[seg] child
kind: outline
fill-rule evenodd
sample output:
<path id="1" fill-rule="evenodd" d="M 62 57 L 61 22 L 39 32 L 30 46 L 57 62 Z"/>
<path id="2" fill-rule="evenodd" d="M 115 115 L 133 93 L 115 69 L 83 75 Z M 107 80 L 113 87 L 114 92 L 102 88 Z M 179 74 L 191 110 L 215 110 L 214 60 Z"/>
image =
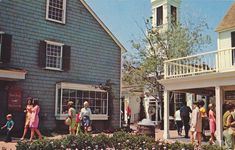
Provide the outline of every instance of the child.
<path id="1" fill-rule="evenodd" d="M 12 116 L 13 115 L 9 114 L 6 116 L 7 122 L 6 123 L 1 129 L 7 128 L 7 136 L 5 142 L 11 142 L 12 141 L 11 134 L 12 130 L 14 126 L 14 121 L 12 120 Z"/>

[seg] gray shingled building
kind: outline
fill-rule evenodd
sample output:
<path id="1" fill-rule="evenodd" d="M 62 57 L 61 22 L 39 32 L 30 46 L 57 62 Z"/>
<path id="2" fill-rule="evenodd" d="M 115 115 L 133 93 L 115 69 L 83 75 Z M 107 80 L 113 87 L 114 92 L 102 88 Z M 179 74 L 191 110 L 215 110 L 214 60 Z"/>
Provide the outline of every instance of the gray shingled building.
<path id="1" fill-rule="evenodd" d="M 18 128 L 23 130 L 24 118 L 23 110 L 26 103 L 26 97 L 29 96 L 39 99 L 41 108 L 40 117 L 40 126 L 49 129 L 59 128 L 64 126 L 63 120 L 67 117 L 67 109 L 66 104 L 68 100 L 74 101 L 77 110 L 81 109 L 82 105 L 85 100 L 89 100 L 93 116 L 92 114 L 93 126 L 97 129 L 107 129 L 107 125 L 116 128 L 120 126 L 120 104 L 121 52 L 125 49 L 120 43 L 91 9 L 84 0 L 46 0 L 20 1 L 2 0 L 0 3 L 0 83 L 0 118 L 4 118 L 7 113 L 12 113 Z M 112 93 L 110 97 L 110 92 L 98 85 L 104 85 L 107 80 L 111 80 Z M 5 123 L 0 120 L 0 124 Z"/>

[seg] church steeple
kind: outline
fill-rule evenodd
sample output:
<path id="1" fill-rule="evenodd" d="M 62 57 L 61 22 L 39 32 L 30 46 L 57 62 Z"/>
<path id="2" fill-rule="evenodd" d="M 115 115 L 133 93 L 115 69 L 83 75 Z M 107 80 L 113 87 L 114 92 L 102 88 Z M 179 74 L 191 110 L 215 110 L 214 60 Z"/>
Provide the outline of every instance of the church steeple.
<path id="1" fill-rule="evenodd" d="M 179 12 L 180 0 L 151 0 L 152 8 L 152 23 L 153 27 L 168 28 L 171 23 L 176 23 L 179 19 Z"/>

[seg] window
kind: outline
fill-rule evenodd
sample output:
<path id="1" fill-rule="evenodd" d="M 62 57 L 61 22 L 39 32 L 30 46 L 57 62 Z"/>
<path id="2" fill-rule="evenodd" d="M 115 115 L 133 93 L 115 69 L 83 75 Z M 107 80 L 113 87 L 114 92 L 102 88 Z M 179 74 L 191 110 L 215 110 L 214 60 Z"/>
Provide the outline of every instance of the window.
<path id="1" fill-rule="evenodd" d="M 184 101 L 186 97 L 185 93 L 181 93 L 175 92 L 174 95 L 175 111 L 176 111 L 178 107 L 179 109 L 182 105 L 182 104 Z"/>
<path id="2" fill-rule="evenodd" d="M 103 119 L 103 120 L 107 119 L 108 115 L 108 93 L 105 91 L 95 87 L 91 85 L 80 84 L 68 83 L 63 82 L 57 84 L 56 87 L 56 114 L 57 119 L 64 119 L 64 116 L 66 116 L 68 112 L 67 103 L 68 101 L 72 101 L 74 102 L 76 111 L 80 111 L 83 106 L 84 101 L 88 101 L 92 112 L 92 116 L 94 116 L 94 119 Z"/>
<path id="3" fill-rule="evenodd" d="M 171 22 L 172 24 L 176 24 L 177 22 L 177 8 L 173 6 L 171 6 Z"/>
<path id="4" fill-rule="evenodd" d="M 70 59 L 71 47 L 62 43 L 55 42 L 51 41 L 43 40 L 45 41 L 40 41 L 39 45 L 38 66 L 43 69 L 49 69 L 61 71 L 69 71 L 70 69 Z"/>
<path id="5" fill-rule="evenodd" d="M 156 17 L 157 22 L 157 26 L 163 25 L 163 6 L 159 6 L 161 7 L 158 7 L 156 12 L 157 14 L 156 13 L 157 19 Z"/>
<path id="6" fill-rule="evenodd" d="M 235 32 L 232 32 L 231 35 L 231 46 L 234 47 L 235 47 Z M 235 65 L 235 49 L 233 49 L 232 52 L 232 65 Z"/>
<path id="7" fill-rule="evenodd" d="M 65 24 L 66 8 L 66 0 L 47 0 L 46 15 L 46 19 L 51 21 L 55 21 L 56 22 Z"/>
<path id="8" fill-rule="evenodd" d="M 47 41 L 46 48 L 46 68 L 49 69 L 57 69 L 62 70 L 62 59 L 63 45 L 62 43 L 58 43 L 52 42 Z"/>

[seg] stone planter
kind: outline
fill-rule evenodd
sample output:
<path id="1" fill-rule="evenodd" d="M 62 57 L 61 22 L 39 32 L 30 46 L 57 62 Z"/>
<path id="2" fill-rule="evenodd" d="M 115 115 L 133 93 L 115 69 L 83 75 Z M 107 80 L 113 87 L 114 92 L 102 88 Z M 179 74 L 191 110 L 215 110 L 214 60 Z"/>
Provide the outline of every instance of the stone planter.
<path id="1" fill-rule="evenodd" d="M 138 123 L 137 130 L 137 134 L 146 135 L 152 137 L 156 138 L 155 137 L 155 125 L 151 120 L 147 119 L 143 119 L 142 121 Z"/>

